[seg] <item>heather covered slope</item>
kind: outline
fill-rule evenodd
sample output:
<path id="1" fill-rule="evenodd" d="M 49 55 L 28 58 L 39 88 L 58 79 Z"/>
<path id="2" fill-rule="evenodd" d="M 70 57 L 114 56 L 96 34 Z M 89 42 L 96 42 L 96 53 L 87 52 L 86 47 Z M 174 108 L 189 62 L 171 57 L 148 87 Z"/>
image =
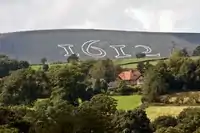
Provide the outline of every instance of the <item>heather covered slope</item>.
<path id="1" fill-rule="evenodd" d="M 135 57 L 135 54 L 139 52 L 146 52 L 151 57 L 159 56 L 165 57 L 169 55 L 174 43 L 176 47 L 184 48 L 185 47 L 192 51 L 200 42 L 200 34 L 196 33 L 166 33 L 134 32 L 120 31 L 98 30 L 72 30 L 46 30 L 36 31 L 18 32 L 1 34 L 0 39 L 0 52 L 2 53 L 21 60 L 26 60 L 32 63 L 39 63 L 41 58 L 45 57 L 51 62 L 62 61 L 66 61 L 67 55 L 70 55 L 72 53 L 78 53 L 81 59 L 99 58 L 103 58 L 107 57 L 112 59 L 119 58 L 124 58 Z M 124 51 L 120 51 L 121 48 Z"/>

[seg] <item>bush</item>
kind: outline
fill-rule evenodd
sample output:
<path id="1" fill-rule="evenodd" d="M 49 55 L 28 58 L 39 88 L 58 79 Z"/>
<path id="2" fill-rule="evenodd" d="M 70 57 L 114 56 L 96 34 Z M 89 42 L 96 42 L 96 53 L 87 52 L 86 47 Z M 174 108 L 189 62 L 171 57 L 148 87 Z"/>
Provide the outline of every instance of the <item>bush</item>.
<path id="1" fill-rule="evenodd" d="M 155 128 L 158 129 L 164 127 L 171 127 L 169 126 L 174 127 L 177 125 L 177 119 L 175 117 L 171 116 L 161 116 L 157 118 L 152 122 L 154 123 L 152 123 Z"/>
<path id="2" fill-rule="evenodd" d="M 200 127 L 194 132 L 192 133 L 200 133 Z"/>
<path id="3" fill-rule="evenodd" d="M 200 127 L 200 109 L 198 108 L 188 108 L 186 109 L 185 109 L 179 114 L 177 118 L 179 123 L 177 127 L 178 127 L 184 131 L 186 133 L 191 133 L 197 130 L 198 127 Z"/>
<path id="4" fill-rule="evenodd" d="M 136 58 L 142 58 L 146 57 L 146 54 L 144 53 L 137 53 L 136 56 Z"/>
<path id="5" fill-rule="evenodd" d="M 164 127 L 162 128 L 161 128 L 155 131 L 157 132 L 154 133 L 184 133 L 182 130 L 176 127 L 167 127 L 169 128 Z"/>
<path id="6" fill-rule="evenodd" d="M 192 122 L 190 121 L 193 120 L 198 117 L 200 117 L 200 108 L 187 108 L 185 109 L 181 112 L 180 113 L 177 118 L 179 122 L 184 123 Z"/>
<path id="7" fill-rule="evenodd" d="M 44 72 L 45 71 L 48 71 L 49 69 L 49 65 L 47 64 L 43 64 L 42 68 Z"/>
<path id="8" fill-rule="evenodd" d="M 118 89 L 116 89 L 116 93 L 119 93 L 121 95 L 132 95 L 133 93 L 138 91 L 140 89 L 137 87 L 135 87 L 127 85 L 125 81 L 121 81 L 119 85 Z"/>

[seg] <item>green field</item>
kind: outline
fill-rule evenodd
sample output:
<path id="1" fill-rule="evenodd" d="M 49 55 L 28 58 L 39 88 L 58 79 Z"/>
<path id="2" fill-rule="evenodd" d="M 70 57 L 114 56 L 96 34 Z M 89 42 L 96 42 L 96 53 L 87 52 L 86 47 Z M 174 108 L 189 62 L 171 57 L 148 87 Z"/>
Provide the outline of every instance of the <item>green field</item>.
<path id="1" fill-rule="evenodd" d="M 176 116 L 184 109 L 190 107 L 200 107 L 200 106 L 149 106 L 146 110 L 146 112 L 148 116 L 149 119 L 150 117 L 150 120 L 153 120 L 159 116 L 168 115 Z M 134 109 L 140 105 L 141 103 L 141 96 L 139 95 L 132 95 L 130 96 L 113 96 L 113 98 L 117 100 L 118 104 L 117 108 L 123 110 L 130 110 Z"/>
<path id="2" fill-rule="evenodd" d="M 155 60 L 154 61 L 150 61 L 150 64 L 154 65 L 157 64 L 158 60 L 163 59 L 161 58 L 138 58 L 140 59 L 134 58 L 129 58 L 125 59 L 116 59 L 112 61 L 117 65 L 119 65 L 123 68 L 135 68 L 137 67 L 137 63 L 139 62 L 151 60 Z M 32 65 L 31 67 L 36 70 L 40 69 L 41 67 L 41 65 Z M 65 63 L 61 64 L 52 64 L 49 66 L 64 65 L 65 65 Z M 190 57 L 195 60 L 197 59 L 200 59 L 200 57 L 198 56 L 196 57 Z"/>
<path id="3" fill-rule="evenodd" d="M 126 59 L 117 59 L 112 61 L 117 65 L 121 65 L 123 69 L 124 68 L 136 68 L 138 62 L 150 60 L 152 60 L 156 59 L 154 60 L 158 59 L 158 60 L 162 58 L 139 58 L 141 59 L 133 58 L 128 58 Z M 37 70 L 41 68 L 41 65 L 32 65 L 31 68 L 34 68 L 32 69 Z M 65 65 L 65 63 L 61 64 L 52 64 L 49 66 L 64 65 Z M 156 65 L 157 61 L 151 61 L 150 63 L 154 65 L 155 63 Z M 132 64 L 127 64 L 130 63 Z"/>
<path id="4" fill-rule="evenodd" d="M 114 96 L 112 97 L 118 101 L 118 105 L 117 107 L 118 109 L 127 110 L 131 110 L 135 108 L 141 104 L 141 96 L 139 95 L 133 95 L 129 96 Z"/>

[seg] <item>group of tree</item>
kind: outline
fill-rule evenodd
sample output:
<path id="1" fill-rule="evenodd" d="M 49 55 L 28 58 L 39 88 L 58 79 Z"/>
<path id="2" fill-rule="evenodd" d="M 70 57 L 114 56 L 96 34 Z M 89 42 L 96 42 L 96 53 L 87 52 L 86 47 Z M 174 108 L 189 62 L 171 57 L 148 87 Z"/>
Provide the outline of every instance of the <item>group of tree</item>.
<path id="1" fill-rule="evenodd" d="M 57 95 L 52 94 L 49 98 L 41 100 L 37 100 L 31 107 L 26 106 L 0 107 L 0 132 L 5 133 L 71 133 L 199 133 L 200 119 L 200 108 L 188 108 L 183 110 L 177 117 L 169 116 L 160 116 L 151 122 L 147 115 L 145 111 L 139 108 L 133 110 L 127 111 L 117 110 L 117 105 L 116 100 L 108 96 L 100 94 L 96 95 L 88 101 L 83 102 L 81 105 L 77 106 L 72 105 L 61 97 Z"/>
<path id="2" fill-rule="evenodd" d="M 24 68 L 28 68 L 29 67 L 29 63 L 26 61 L 19 61 L 14 59 L 10 59 L 8 56 L 4 55 L 0 55 L 0 78 L 4 77 L 9 75 L 11 71 L 13 71 Z"/>
<path id="3" fill-rule="evenodd" d="M 171 116 L 161 116 L 157 118 L 152 122 L 152 126 L 154 127 L 155 133 L 200 133 L 200 109 L 198 108 L 187 108 L 180 112 L 180 113 L 177 117 Z"/>
<path id="4" fill-rule="evenodd" d="M 150 101 L 154 101 L 158 100 L 158 96 L 169 93 L 177 92 L 190 91 L 198 91 L 200 87 L 200 59 L 196 59 L 196 60 L 191 58 L 184 52 L 180 50 L 175 50 L 169 59 L 164 61 L 160 61 L 155 65 L 154 66 L 150 65 L 147 70 L 146 68 L 145 70 L 144 75 L 144 81 L 143 88 L 145 97 Z"/>
<path id="5" fill-rule="evenodd" d="M 160 117 L 151 123 L 145 111 L 140 108 L 134 110 L 126 111 L 118 110 L 116 100 L 107 95 L 108 87 L 108 83 L 115 81 L 116 77 L 123 69 L 113 63 L 113 61 L 108 59 L 95 61 L 93 60 L 83 61 L 79 61 L 76 55 L 72 55 L 66 64 L 49 67 L 45 67 L 47 61 L 44 57 L 41 61 L 43 65 L 43 69 L 37 70 L 30 69 L 28 62 L 12 60 L 5 56 L 0 56 L 0 74 L 2 78 L 0 85 L 0 102 L 1 106 L 0 111 L 0 132 L 9 133 L 95 133 L 176 133 L 198 133 L 200 124 L 198 120 L 200 117 L 200 109 L 188 109 L 181 112 L 177 118 L 166 116 Z M 200 86 L 200 60 L 192 60 L 184 51 L 175 51 L 167 61 L 160 61 L 157 65 L 153 66 L 148 63 L 139 64 L 138 68 L 144 75 L 144 79 L 143 92 L 145 99 L 151 102 L 156 100 L 160 95 L 169 93 L 174 91 L 197 90 Z M 123 90 L 124 86 L 123 83 L 119 85 Z"/>

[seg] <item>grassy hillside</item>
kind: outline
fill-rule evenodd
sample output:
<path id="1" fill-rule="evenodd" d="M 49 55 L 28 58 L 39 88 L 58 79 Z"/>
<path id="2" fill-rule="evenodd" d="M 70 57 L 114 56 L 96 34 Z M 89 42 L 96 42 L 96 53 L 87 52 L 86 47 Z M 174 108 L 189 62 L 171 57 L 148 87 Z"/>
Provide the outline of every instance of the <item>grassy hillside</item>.
<path id="1" fill-rule="evenodd" d="M 140 62 L 148 61 L 151 62 L 149 63 L 153 65 L 157 64 L 158 61 L 163 59 L 163 60 L 167 58 L 139 58 L 141 59 L 133 58 L 129 58 L 125 59 L 117 59 L 112 61 L 117 65 L 119 65 L 123 68 L 135 68 L 137 67 L 137 63 Z M 32 65 L 31 67 L 36 70 L 38 70 L 40 67 L 41 69 L 41 65 Z M 52 64 L 49 66 L 61 65 L 65 65 L 65 63 L 61 64 Z M 195 60 L 200 58 L 199 56 L 197 57 L 190 57 Z"/>
<path id="2" fill-rule="evenodd" d="M 129 96 L 114 96 L 113 98 L 117 100 L 118 102 L 118 107 L 116 108 L 120 109 L 125 110 L 130 110 L 135 108 L 141 104 L 141 96 L 139 95 L 133 95 Z"/>
<path id="3" fill-rule="evenodd" d="M 149 106 L 146 110 L 146 112 L 148 116 L 151 120 L 153 120 L 159 116 L 168 115 L 176 116 L 184 109 L 190 107 L 200 107 L 200 106 Z M 117 100 L 118 104 L 118 107 L 116 108 L 123 110 L 131 110 L 136 108 L 137 107 L 141 104 L 141 96 L 139 95 L 133 95 L 129 96 L 113 96 L 113 98 Z"/>
<path id="4" fill-rule="evenodd" d="M 141 59 L 133 58 L 128 58 L 126 59 L 117 59 L 112 61 L 117 65 L 119 65 L 123 67 L 124 68 L 134 68 L 136 67 L 138 62 L 148 61 L 149 59 L 150 63 L 155 64 L 157 63 L 157 60 L 163 59 L 161 58 L 139 58 Z M 42 67 L 41 66 L 41 65 L 32 65 L 31 67 L 36 70 L 37 70 Z M 50 64 L 50 66 L 61 65 L 65 65 L 65 63 L 61 64 Z"/>

